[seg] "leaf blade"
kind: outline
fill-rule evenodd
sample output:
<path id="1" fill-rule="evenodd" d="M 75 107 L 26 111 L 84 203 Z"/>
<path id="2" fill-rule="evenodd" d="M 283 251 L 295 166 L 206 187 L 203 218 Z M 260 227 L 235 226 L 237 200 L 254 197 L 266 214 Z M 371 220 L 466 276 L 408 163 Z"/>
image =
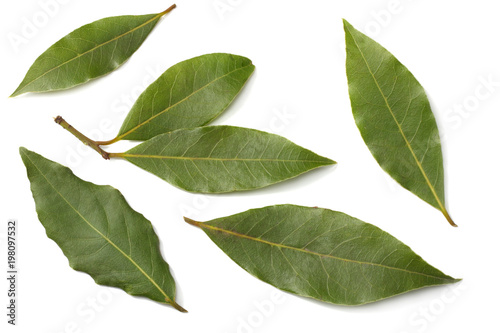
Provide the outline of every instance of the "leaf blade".
<path id="1" fill-rule="evenodd" d="M 99 186 L 79 179 L 69 169 L 24 148 L 20 148 L 20 153 L 27 170 L 39 218 L 47 233 L 47 236 L 56 242 L 66 256 L 72 268 L 87 273 L 99 284 L 121 288 L 131 295 L 144 296 L 161 303 L 169 304 L 180 311 L 186 311 L 175 302 L 175 281 L 170 273 L 169 266 L 161 256 L 158 238 L 150 222 L 130 207 L 119 191 L 109 186 Z"/>
<path id="2" fill-rule="evenodd" d="M 427 286 L 453 283 L 459 281 L 446 275 L 428 264 L 408 247 L 392 236 L 374 226 L 342 213 L 318 208 L 312 208 L 290 205 L 279 205 L 256 209 L 202 223 L 185 218 L 186 222 L 201 228 L 223 252 L 244 269 L 261 280 L 285 291 L 331 303 L 343 305 L 361 305 Z"/>
<path id="3" fill-rule="evenodd" d="M 121 157 L 134 164 L 154 174 L 175 186 L 188 191 L 200 193 L 223 193 L 261 188 L 299 175 L 303 173 L 321 166 L 334 164 L 335 162 L 303 148 L 280 136 L 251 129 L 231 126 L 207 126 L 193 129 L 183 129 L 159 135 L 121 154 L 109 154 L 113 157 Z"/>
<path id="4" fill-rule="evenodd" d="M 216 53 L 197 57 L 183 61 L 169 68 L 139 96 L 126 118 L 114 142 L 120 140 L 147 140 L 157 135 L 179 129 L 197 127 L 206 125 L 221 114 L 237 96 L 253 72 L 255 68 L 251 61 L 247 58 L 230 54 Z"/>
<path id="5" fill-rule="evenodd" d="M 344 27 L 346 35 L 346 69 L 349 86 L 349 93 L 354 117 L 363 139 L 380 166 L 401 185 L 443 213 L 451 225 L 456 226 L 451 219 L 445 207 L 443 160 L 438 128 L 424 89 L 408 69 L 383 47 L 357 30 L 344 19 Z"/>
<path id="6" fill-rule="evenodd" d="M 104 18 L 85 25 L 75 30 L 64 37 L 51 46 L 38 57 L 27 72 L 23 80 L 10 97 L 14 97 L 27 92 L 44 92 L 68 89 L 112 72 L 126 61 L 142 44 L 162 16 L 175 7 L 175 5 L 165 11 L 157 14 L 140 15 L 136 16 L 129 15 Z"/>

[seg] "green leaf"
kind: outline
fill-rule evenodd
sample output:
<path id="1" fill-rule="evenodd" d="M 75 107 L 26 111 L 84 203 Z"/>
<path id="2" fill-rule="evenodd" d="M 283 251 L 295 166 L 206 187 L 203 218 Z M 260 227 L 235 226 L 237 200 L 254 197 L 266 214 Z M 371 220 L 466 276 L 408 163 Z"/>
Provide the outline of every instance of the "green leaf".
<path id="1" fill-rule="evenodd" d="M 348 22 L 344 21 L 347 55 L 346 66 L 352 110 L 357 125 L 365 142 L 372 154 L 383 169 L 401 185 L 443 213 L 451 225 L 455 226 L 445 207 L 443 159 L 438 128 L 424 89 L 407 68 L 383 47 L 351 26 Z"/>
<path id="2" fill-rule="evenodd" d="M 254 70 L 255 66 L 247 58 L 230 54 L 217 53 L 200 56 L 178 63 L 167 70 L 140 95 L 124 122 L 117 137 L 107 144 L 123 139 L 130 140 L 147 140 L 157 135 L 183 128 L 191 128 L 206 125 L 220 115 L 229 105 L 239 93 Z"/>
<path id="3" fill-rule="evenodd" d="M 122 157 L 134 164 L 156 175 L 170 183 L 187 191 L 205 193 L 219 193 L 248 190 L 264 187 L 299 175 L 314 168 L 335 163 L 331 160 L 317 155 L 310 151 L 299 146 L 280 136 L 251 129 L 229 126 L 209 126 L 193 129 L 182 129 L 157 136 L 135 147 L 124 153 L 110 154 L 110 157 Z"/>
<path id="4" fill-rule="evenodd" d="M 345 305 L 359 305 L 379 300 L 423 287 L 453 283 L 459 281 L 446 275 L 426 262 L 407 246 L 389 234 L 374 226 L 339 212 L 324 209 L 303 207 L 291 205 L 280 205 L 250 210 L 242 213 L 202 223 L 185 218 L 187 222 L 200 228 L 233 260 L 252 275 L 282 290 L 330 303 Z"/>
<path id="5" fill-rule="evenodd" d="M 144 296 L 161 303 L 169 304 L 181 311 L 186 311 L 175 302 L 175 282 L 169 270 L 169 266 L 161 256 L 158 239 L 150 222 L 142 215 L 132 209 L 119 191 L 109 186 L 99 186 L 82 180 L 74 175 L 71 170 L 24 148 L 20 148 L 20 153 L 26 167 L 39 219 L 46 230 L 47 236 L 56 242 L 68 259 L 70 266 L 76 270 L 88 273 L 98 284 L 121 288 L 131 295 Z"/>
<path id="6" fill-rule="evenodd" d="M 165 11 L 157 14 L 134 16 L 129 15 L 105 18 L 83 26 L 68 34 L 50 47 L 38 57 L 28 71 L 22 82 L 11 96 L 12 97 L 29 92 L 42 92 L 67 89 L 104 75 L 116 69 L 130 57 L 141 45 L 158 22 L 161 17 L 173 9 L 175 4 Z"/>

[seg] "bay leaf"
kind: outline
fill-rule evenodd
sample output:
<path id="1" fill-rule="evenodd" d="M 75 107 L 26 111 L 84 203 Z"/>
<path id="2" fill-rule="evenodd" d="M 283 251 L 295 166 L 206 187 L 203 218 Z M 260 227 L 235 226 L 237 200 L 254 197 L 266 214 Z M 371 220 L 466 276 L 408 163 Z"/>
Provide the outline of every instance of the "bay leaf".
<path id="1" fill-rule="evenodd" d="M 180 311 L 186 311 L 175 302 L 175 283 L 167 264 L 160 253 L 159 240 L 150 222 L 142 215 L 132 209 L 119 191 L 110 186 L 100 186 L 82 180 L 74 175 L 71 170 L 24 148 L 20 148 L 21 157 L 26 167 L 39 219 L 46 231 L 48 237 L 55 241 L 68 259 L 71 267 L 76 270 L 88 273 L 98 284 L 121 288 L 131 295 L 143 296 L 161 303 L 169 304 Z"/>
<path id="2" fill-rule="evenodd" d="M 364 140 L 375 159 L 384 170 L 401 185 L 443 213 L 451 225 L 456 226 L 447 212 L 445 205 L 443 160 L 439 132 L 429 101 L 423 88 L 410 71 L 388 51 L 379 44 L 354 28 L 344 19 L 347 57 L 346 67 L 352 111 L 357 125 Z"/>
<path id="3" fill-rule="evenodd" d="M 244 57 L 230 54 L 218 53 L 204 55 L 180 62 L 168 69 L 140 95 L 127 116 L 116 138 L 103 144 L 109 144 L 121 140 L 147 140 L 157 135 L 183 128 L 192 128 L 206 125 L 220 115 L 231 103 L 241 90 L 253 72 L 255 67 L 249 59 Z"/>
<path id="4" fill-rule="evenodd" d="M 246 271 L 263 281 L 285 291 L 326 302 L 343 305 L 359 305 L 376 301 L 423 287 L 453 283 L 459 281 L 431 266 L 404 244 L 389 234 L 374 226 L 342 213 L 326 209 L 305 207 L 290 205 L 279 205 L 252 210 L 202 223 L 185 217 L 185 221 L 203 230 L 217 246 Z"/>
<path id="5" fill-rule="evenodd" d="M 116 69 L 128 59 L 139 48 L 163 15 L 174 9 L 175 4 L 163 12 L 156 14 L 140 15 L 136 16 L 128 15 L 104 18 L 78 28 L 55 43 L 39 56 L 32 65 L 21 83 L 11 96 L 12 97 L 29 92 L 43 92 L 67 89 L 104 75 Z"/>
<path id="6" fill-rule="evenodd" d="M 222 193 L 255 189 L 267 186 L 299 175 L 312 169 L 327 165 L 336 164 L 332 160 L 320 156 L 280 136 L 252 129 L 230 126 L 207 126 L 193 129 L 183 129 L 159 135 L 149 140 L 144 142 L 124 153 L 110 153 L 109 157 L 121 157 L 169 182 L 169 183 L 187 191 L 203 193 Z"/>

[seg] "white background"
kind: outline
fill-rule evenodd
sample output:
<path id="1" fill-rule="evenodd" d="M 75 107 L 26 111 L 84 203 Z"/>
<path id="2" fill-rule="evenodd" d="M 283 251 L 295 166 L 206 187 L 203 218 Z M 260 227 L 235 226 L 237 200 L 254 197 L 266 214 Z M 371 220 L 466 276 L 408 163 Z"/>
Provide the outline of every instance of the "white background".
<path id="1" fill-rule="evenodd" d="M 0 174 L 1 268 L 6 263 L 5 224 L 9 218 L 17 218 L 19 235 L 18 327 L 6 325 L 7 286 L 3 277 L 0 285 L 1 325 L 11 332 L 224 332 L 392 332 L 396 333 L 493 331 L 497 326 L 499 290 L 496 278 L 499 248 L 499 178 L 498 127 L 500 123 L 500 55 L 498 7 L 494 1 L 367 0 L 363 1 L 253 1 L 237 0 L 177 1 L 178 8 L 164 18 L 141 47 L 124 66 L 112 74 L 75 89 L 51 94 L 30 94 L 8 99 L 32 63 L 46 48 L 77 27 L 106 16 L 155 13 L 165 9 L 172 3 L 158 0 L 128 1 L 58 1 L 49 18 L 42 4 L 51 0 L 3 1 L 0 7 L 1 42 L 0 118 L 1 170 Z M 203 196 L 186 193 L 124 161 L 105 161 L 53 122 L 53 117 L 61 115 L 82 132 L 103 139 L 113 138 L 136 96 L 162 72 L 179 61 L 215 51 L 244 55 L 253 61 L 257 69 L 238 99 L 215 124 L 230 124 L 274 132 L 339 163 L 265 189 L 247 193 Z M 464 282 L 454 285 L 424 289 L 362 307 L 344 307 L 324 304 L 279 292 L 242 270 L 223 253 L 201 231 L 182 222 L 182 214 L 203 221 L 281 202 L 339 210 L 378 226 L 403 241 L 434 266 Z M 97 286 L 89 276 L 72 270 L 58 246 L 46 236 L 42 226 L 38 221 L 25 169 L 17 152 L 20 145 L 72 168 L 77 176 L 98 184 L 110 184 L 122 192 L 132 207 L 150 219 L 160 237 L 163 255 L 170 265 L 178 285 L 178 302 L 190 311 L 187 315 L 145 299 L 130 296 L 117 289 Z M 343 17 L 389 49 L 414 73 L 429 94 L 443 139 L 448 209 L 459 228 L 450 227 L 441 213 L 395 183 L 380 169 L 361 139 L 351 114 L 345 72 Z M 121 152 L 132 144 L 120 142 L 108 150 Z M 25 27 L 31 23 L 39 26 L 28 34 Z"/>

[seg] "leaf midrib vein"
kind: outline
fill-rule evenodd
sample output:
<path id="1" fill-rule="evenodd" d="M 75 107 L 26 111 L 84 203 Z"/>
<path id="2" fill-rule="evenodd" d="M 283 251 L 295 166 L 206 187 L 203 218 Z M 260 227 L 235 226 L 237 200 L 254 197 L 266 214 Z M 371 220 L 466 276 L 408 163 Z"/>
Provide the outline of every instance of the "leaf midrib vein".
<path id="1" fill-rule="evenodd" d="M 106 241 L 122 254 L 126 258 L 156 287 L 165 298 L 168 303 L 173 303 L 169 296 L 166 293 L 138 264 L 119 247 L 110 239 L 103 234 L 96 228 L 75 208 L 50 181 L 40 169 L 36 165 L 31 159 L 28 155 L 24 155 L 27 156 L 31 163 L 38 171 L 42 175 L 46 181 L 53 189 L 67 204 L 70 208 L 74 210 L 81 219 L 98 234 Z"/>
<path id="2" fill-rule="evenodd" d="M 363 265 L 368 265 L 380 267 L 382 268 L 400 271 L 412 274 L 421 275 L 427 277 L 444 280 L 452 280 L 449 278 L 439 277 L 419 272 L 411 271 L 406 269 L 388 266 L 371 262 L 367 262 L 333 256 L 329 254 L 323 254 L 309 250 L 297 248 L 290 246 L 265 240 L 247 235 L 213 226 L 205 223 L 196 222 L 196 225 L 201 228 L 211 229 L 212 230 L 229 234 L 230 235 L 258 242 L 268 245 L 273 246 L 280 248 L 297 251 L 308 254 L 315 255 L 321 258 L 323 257 L 346 262 Z"/>
<path id="3" fill-rule="evenodd" d="M 368 63 L 363 53 L 351 31 L 349 29 L 349 32 L 363 60 L 381 95 L 393 119 L 397 126 L 399 131 L 403 138 L 416 163 L 424 178 L 426 182 L 437 202 L 442 212 L 445 213 L 446 209 L 437 194 L 434 187 L 431 183 L 426 173 L 418 159 L 411 145 L 397 120 L 393 111 L 377 80 Z"/>
<path id="4" fill-rule="evenodd" d="M 252 158 L 254 159 L 234 158 L 223 158 L 201 157 L 196 157 L 174 156 L 147 155 L 137 154 L 120 153 L 116 153 L 110 156 L 112 157 L 131 158 L 140 158 L 163 159 L 186 160 L 197 160 L 220 161 L 232 161 L 255 162 L 290 162 L 297 163 L 301 162 L 314 163 L 323 163 L 322 161 L 312 160 L 294 160 L 272 159 L 258 159 Z"/>

